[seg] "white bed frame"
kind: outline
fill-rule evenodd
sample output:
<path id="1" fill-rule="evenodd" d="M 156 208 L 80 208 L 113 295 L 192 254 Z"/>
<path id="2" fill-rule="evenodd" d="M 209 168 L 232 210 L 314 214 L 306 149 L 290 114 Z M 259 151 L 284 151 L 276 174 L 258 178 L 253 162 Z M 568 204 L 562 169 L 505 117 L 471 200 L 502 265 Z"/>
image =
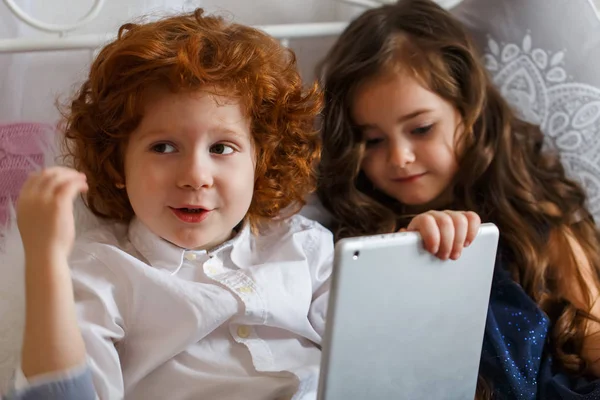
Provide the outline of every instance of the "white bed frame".
<path id="1" fill-rule="evenodd" d="M 0 39 L 0 53 L 22 53 L 70 50 L 97 49 L 112 39 L 115 34 L 94 35 L 90 34 L 84 35 L 70 35 L 69 33 L 87 24 L 99 15 L 106 0 L 95 0 L 90 11 L 77 22 L 70 24 L 50 24 L 31 17 L 15 4 L 14 0 L 3 0 L 7 7 L 19 20 L 40 31 L 51 34 L 47 36 L 6 39 Z M 283 45 L 288 46 L 290 39 L 301 38 L 337 36 L 346 26 L 348 22 L 324 22 L 320 23 L 288 24 L 255 26 L 280 40 Z M 341 2 L 364 8 L 376 7 L 382 4 L 394 0 L 337 0 Z M 451 8 L 463 0 L 436 0 L 444 7 Z"/>

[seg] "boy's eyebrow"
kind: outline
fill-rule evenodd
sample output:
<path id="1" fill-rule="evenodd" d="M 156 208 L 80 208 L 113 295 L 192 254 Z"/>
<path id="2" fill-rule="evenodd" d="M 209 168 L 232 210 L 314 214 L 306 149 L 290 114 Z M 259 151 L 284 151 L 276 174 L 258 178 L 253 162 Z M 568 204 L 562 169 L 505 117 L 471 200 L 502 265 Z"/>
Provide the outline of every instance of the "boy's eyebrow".
<path id="1" fill-rule="evenodd" d="M 211 132 L 217 134 L 231 135 L 242 139 L 251 136 L 233 129 L 230 129 L 226 127 L 217 127 L 210 130 Z M 163 135 L 169 134 L 169 129 L 156 128 L 158 129 L 152 129 L 140 132 L 140 137 L 142 138 Z"/>
<path id="2" fill-rule="evenodd" d="M 403 123 L 412 119 L 420 115 L 432 112 L 434 111 L 431 109 L 423 108 L 402 116 L 397 119 L 397 123 Z M 357 124 L 357 128 L 364 129 L 375 128 L 378 127 L 374 124 Z"/>
<path id="3" fill-rule="evenodd" d="M 246 138 L 248 135 L 245 134 L 236 130 L 221 126 L 211 130 L 213 131 L 213 132 L 221 134 L 226 134 L 235 136 L 241 138 Z"/>
<path id="4" fill-rule="evenodd" d="M 145 137 L 157 135 L 166 133 L 164 130 L 160 129 L 152 129 L 148 130 L 142 130 L 140 133 L 140 138 L 145 138 Z"/>

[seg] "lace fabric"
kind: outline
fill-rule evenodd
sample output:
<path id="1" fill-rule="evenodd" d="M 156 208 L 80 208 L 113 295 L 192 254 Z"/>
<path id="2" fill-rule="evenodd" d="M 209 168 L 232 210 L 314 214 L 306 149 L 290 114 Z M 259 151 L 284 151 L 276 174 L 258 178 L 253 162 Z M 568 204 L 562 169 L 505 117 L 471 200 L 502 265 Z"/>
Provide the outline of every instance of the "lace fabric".
<path id="1" fill-rule="evenodd" d="M 0 227 L 5 226 L 8 221 L 10 204 L 14 204 L 18 196 L 19 192 L 29 173 L 44 165 L 44 151 L 49 143 L 50 135 L 54 130 L 52 125 L 31 123 L 14 123 L 12 124 L 0 125 Z"/>

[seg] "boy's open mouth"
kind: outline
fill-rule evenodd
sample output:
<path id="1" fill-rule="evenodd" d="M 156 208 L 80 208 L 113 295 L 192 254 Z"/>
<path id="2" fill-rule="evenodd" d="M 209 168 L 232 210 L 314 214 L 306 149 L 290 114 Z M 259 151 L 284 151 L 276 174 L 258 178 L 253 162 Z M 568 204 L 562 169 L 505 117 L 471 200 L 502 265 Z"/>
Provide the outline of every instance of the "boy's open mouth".
<path id="1" fill-rule="evenodd" d="M 208 210 L 203 208 L 187 207 L 183 207 L 177 208 L 171 207 L 173 214 L 180 220 L 187 223 L 198 223 L 203 221 L 210 214 L 212 210 Z"/>

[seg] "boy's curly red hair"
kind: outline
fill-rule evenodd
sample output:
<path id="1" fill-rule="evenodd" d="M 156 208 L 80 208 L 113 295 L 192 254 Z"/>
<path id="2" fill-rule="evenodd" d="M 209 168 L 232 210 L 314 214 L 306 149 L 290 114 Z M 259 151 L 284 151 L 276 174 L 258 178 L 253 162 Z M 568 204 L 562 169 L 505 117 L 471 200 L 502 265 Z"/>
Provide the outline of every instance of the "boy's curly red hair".
<path id="1" fill-rule="evenodd" d="M 144 90 L 154 85 L 166 85 L 173 91 L 209 90 L 238 98 L 251 122 L 251 130 L 257 153 L 255 191 L 247 217 L 252 225 L 280 215 L 283 210 L 296 211 L 303 205 L 305 196 L 315 188 L 315 168 L 320 152 L 319 134 L 314 128 L 314 120 L 321 108 L 321 95 L 315 85 L 304 91 L 297 68 L 294 54 L 265 33 L 250 27 L 227 22 L 221 17 L 204 15 L 203 9 L 194 12 L 143 24 L 125 24 L 120 29 L 117 39 L 103 48 L 92 65 L 89 76 L 65 113 L 65 140 L 67 152 L 75 168 L 87 175 L 89 189 L 85 197 L 86 203 L 93 213 L 102 218 L 129 221 L 134 215 L 125 191 L 116 188 L 114 184 L 124 181 L 124 152 L 129 136 L 141 121 Z"/>

